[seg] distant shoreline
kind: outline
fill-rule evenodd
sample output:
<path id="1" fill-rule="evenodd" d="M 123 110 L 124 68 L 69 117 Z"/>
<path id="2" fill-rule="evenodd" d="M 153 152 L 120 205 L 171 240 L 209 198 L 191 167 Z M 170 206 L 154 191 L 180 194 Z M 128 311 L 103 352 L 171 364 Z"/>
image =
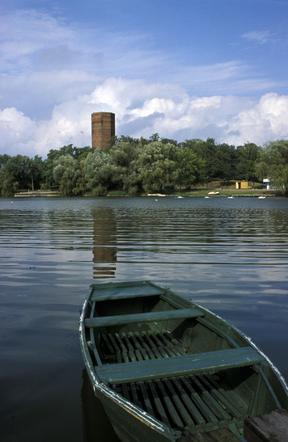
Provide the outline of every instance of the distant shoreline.
<path id="1" fill-rule="evenodd" d="M 168 197 L 183 198 L 197 198 L 204 197 L 215 198 L 228 197 L 232 198 L 245 197 L 253 198 L 262 197 L 284 197 L 286 196 L 274 190 L 258 189 L 247 189 L 243 190 L 216 188 L 210 189 L 198 189 L 180 192 L 176 192 L 169 194 L 162 194 L 158 193 L 152 194 L 140 194 L 130 195 L 124 192 L 118 191 L 110 191 L 107 195 L 99 196 L 91 194 L 87 194 L 80 196 L 70 196 L 67 198 L 105 198 L 122 197 L 133 198 L 137 197 L 158 198 Z M 57 191 L 50 191 L 24 191 L 15 193 L 12 197 L 17 198 L 66 198 L 66 196 Z"/>
<path id="2" fill-rule="evenodd" d="M 14 196 L 16 198 L 25 198 L 44 197 L 61 197 L 62 195 L 57 191 L 49 191 L 51 190 L 45 191 L 38 190 L 36 191 L 24 191 L 15 193 Z"/>

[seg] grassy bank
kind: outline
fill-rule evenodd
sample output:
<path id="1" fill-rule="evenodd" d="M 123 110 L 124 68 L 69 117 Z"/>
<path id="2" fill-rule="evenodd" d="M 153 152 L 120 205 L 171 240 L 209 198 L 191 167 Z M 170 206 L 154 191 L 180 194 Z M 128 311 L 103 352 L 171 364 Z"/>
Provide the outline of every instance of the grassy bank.
<path id="1" fill-rule="evenodd" d="M 230 196 L 237 197 L 256 197 L 263 196 L 268 197 L 279 196 L 275 190 L 257 189 L 237 189 L 229 187 L 218 187 L 208 188 L 196 188 L 192 190 L 188 191 L 180 191 L 167 194 L 167 196 L 172 196 L 195 197 L 203 197 L 208 196 L 208 192 L 219 192 L 219 194 L 213 197 L 226 197 Z M 123 191 L 111 191 L 106 195 L 110 197 L 141 196 L 147 196 L 147 194 L 135 195 L 129 195 Z"/>
<path id="2" fill-rule="evenodd" d="M 242 189 L 220 188 L 216 188 L 210 189 L 197 189 L 187 192 L 180 192 L 176 194 L 179 195 L 194 197 L 202 197 L 207 196 L 209 191 L 218 192 L 220 193 L 214 196 L 222 196 L 229 197 L 227 196 L 240 197 L 254 197 L 265 196 L 269 197 L 277 195 L 276 191 L 274 191 L 263 189 Z"/>
<path id="3" fill-rule="evenodd" d="M 257 197 L 262 196 L 269 197 L 280 196 L 279 192 L 275 190 L 268 190 L 260 188 L 241 189 L 237 189 L 233 186 L 225 186 L 217 185 L 209 183 L 209 184 L 202 187 L 195 187 L 194 189 L 187 191 L 181 191 L 173 192 L 167 196 L 199 197 L 207 197 L 209 192 L 220 192 L 216 195 L 210 195 L 216 197 Z M 19 198 L 40 197 L 57 197 L 55 196 L 63 197 L 60 192 L 48 190 L 43 191 L 31 191 L 17 192 L 14 196 Z M 140 194 L 130 195 L 126 192 L 121 190 L 115 190 L 107 192 L 109 193 L 103 196 L 113 197 L 146 196 L 148 195 L 144 193 Z M 92 193 L 88 193 L 82 196 L 86 197 L 96 197 L 98 196 Z"/>

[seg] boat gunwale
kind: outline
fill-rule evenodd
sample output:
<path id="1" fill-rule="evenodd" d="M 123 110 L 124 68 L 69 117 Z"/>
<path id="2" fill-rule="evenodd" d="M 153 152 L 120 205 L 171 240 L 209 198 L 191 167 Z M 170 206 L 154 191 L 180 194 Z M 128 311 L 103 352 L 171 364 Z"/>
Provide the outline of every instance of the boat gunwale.
<path id="1" fill-rule="evenodd" d="M 141 421 L 153 430 L 169 435 L 175 440 L 182 434 L 178 431 L 173 429 L 164 424 L 160 421 L 132 403 L 117 393 L 105 383 L 100 380 L 91 359 L 85 337 L 85 314 L 89 303 L 91 292 L 89 296 L 84 302 L 80 317 L 79 326 L 81 348 L 89 378 L 90 378 L 94 392 L 96 395 L 96 390 L 108 399 L 110 399 L 132 415 L 137 419 Z"/>
<path id="2" fill-rule="evenodd" d="M 145 280 L 143 281 L 133 281 L 116 283 L 112 282 L 107 283 L 91 284 L 91 291 L 84 303 L 81 314 L 79 327 L 81 348 L 84 358 L 86 367 L 93 387 L 94 393 L 97 390 L 107 398 L 111 399 L 126 411 L 151 428 L 163 434 L 169 435 L 172 440 L 176 440 L 181 434 L 181 432 L 174 430 L 132 403 L 117 393 L 106 384 L 102 382 L 97 374 L 97 368 L 93 365 L 85 337 L 85 315 L 88 305 L 94 302 L 90 299 L 95 289 L 113 287 L 126 287 L 148 285 L 156 287 L 158 289 L 164 289 L 160 297 L 170 295 L 181 301 L 185 300 L 191 305 L 201 310 L 219 321 L 229 331 L 236 332 L 246 343 L 257 351 L 263 358 L 264 363 L 257 365 L 260 369 L 267 364 L 279 382 L 288 397 L 288 387 L 286 382 L 279 370 L 265 354 L 257 346 L 252 339 L 227 320 L 205 307 L 193 302 L 187 298 L 179 295 L 168 288 L 161 287 L 149 281 Z M 227 338 L 226 333 L 223 331 L 223 337 Z M 222 334 L 222 330 L 218 330 L 218 334 Z M 233 343 L 236 348 L 241 346 Z M 268 380 L 271 389 L 273 389 Z"/>
<path id="3" fill-rule="evenodd" d="M 134 280 L 132 281 L 124 281 L 114 282 L 94 283 L 90 284 L 89 288 L 93 289 L 97 288 L 108 289 L 111 287 L 125 287 L 142 286 L 149 285 L 158 289 L 165 291 L 170 289 L 161 287 L 154 283 L 148 280 Z"/>
<path id="4" fill-rule="evenodd" d="M 234 330 L 238 333 L 240 337 L 247 341 L 247 343 L 253 347 L 256 351 L 258 351 L 267 363 L 267 364 L 272 370 L 279 380 L 287 395 L 288 397 L 288 386 L 284 378 L 279 370 L 262 350 L 261 351 L 258 347 L 249 336 L 245 334 L 239 329 L 227 320 L 222 318 L 222 317 L 206 308 L 201 306 L 197 304 L 194 305 L 196 305 L 200 308 L 205 311 L 209 314 L 212 315 L 229 327 L 229 329 Z"/>

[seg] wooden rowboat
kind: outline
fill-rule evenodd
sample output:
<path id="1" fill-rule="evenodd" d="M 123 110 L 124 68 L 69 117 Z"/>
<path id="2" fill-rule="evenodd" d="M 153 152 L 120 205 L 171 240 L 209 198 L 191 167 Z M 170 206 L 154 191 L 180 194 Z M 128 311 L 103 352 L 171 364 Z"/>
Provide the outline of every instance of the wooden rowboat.
<path id="1" fill-rule="evenodd" d="M 244 441 L 243 434 L 244 419 L 248 416 L 261 416 L 279 409 L 288 409 L 288 392 L 286 384 L 277 370 L 247 337 L 225 321 L 202 307 L 150 282 L 142 282 L 94 284 L 90 294 L 84 304 L 80 321 L 80 340 L 85 363 L 95 394 L 100 399 L 117 434 L 122 441 L 228 441 Z"/>

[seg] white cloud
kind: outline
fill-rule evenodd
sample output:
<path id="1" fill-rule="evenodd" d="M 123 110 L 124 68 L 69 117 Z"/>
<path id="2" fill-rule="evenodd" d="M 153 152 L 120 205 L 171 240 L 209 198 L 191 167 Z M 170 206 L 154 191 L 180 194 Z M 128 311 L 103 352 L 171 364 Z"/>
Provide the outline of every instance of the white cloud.
<path id="1" fill-rule="evenodd" d="M 31 135 L 33 135 L 37 129 L 37 124 L 24 114 L 13 107 L 0 110 L 0 132 L 1 136 L 0 141 L 0 153 L 5 153 L 9 154 L 10 150 L 14 153 L 21 153 L 25 152 L 28 147 L 27 143 Z M 32 152 L 32 149 L 29 151 Z"/>
<path id="2" fill-rule="evenodd" d="M 252 73 L 251 68 L 239 60 L 230 60 L 220 63 L 197 65 L 193 58 L 193 50 L 189 60 L 181 60 L 177 54 L 172 55 L 154 50 L 148 35 L 116 34 L 100 29 L 82 28 L 55 16 L 30 10 L 21 10 L 2 16 L 0 34 L 0 67 L 1 71 L 0 94 L 0 152 L 12 153 L 46 154 L 49 149 L 66 144 L 90 145 L 90 114 L 94 111 L 114 111 L 117 117 L 117 133 L 135 136 L 149 136 L 154 132 L 180 139 L 213 136 L 218 140 L 238 142 L 249 140 L 259 142 L 287 135 L 282 115 L 287 114 L 286 96 L 264 94 L 277 87 L 275 82 Z M 264 41 L 268 34 L 247 33 L 245 38 Z M 283 109 L 276 116 L 263 107 L 267 100 L 274 109 Z M 257 100 L 246 96 L 255 92 L 263 94 L 262 98 Z"/>
<path id="3" fill-rule="evenodd" d="M 231 120 L 227 126 L 226 134 L 225 135 L 227 140 L 232 143 L 239 144 L 246 141 L 253 141 L 259 143 L 264 143 L 268 141 L 282 138 L 284 139 L 288 138 L 288 127 L 287 123 L 288 105 L 288 96 L 273 93 L 263 95 L 258 102 L 253 106 L 241 112 L 233 118 Z"/>
<path id="4" fill-rule="evenodd" d="M 263 31 L 253 31 L 245 33 L 242 36 L 245 40 L 253 42 L 262 45 L 269 42 L 269 41 L 273 40 L 273 36 L 270 31 L 265 30 Z"/>
<path id="5" fill-rule="evenodd" d="M 50 115 L 54 106 L 83 94 L 89 94 L 94 87 L 107 78 L 118 77 L 133 79 L 142 79 L 154 84 L 157 77 L 159 83 L 179 84 L 195 95 L 235 94 L 269 90 L 275 83 L 254 73 L 250 67 L 238 60 L 226 60 L 216 63 L 198 65 L 195 61 L 192 44 L 190 59 L 181 59 L 177 53 L 160 52 L 154 48 L 149 35 L 138 35 L 134 33 L 115 33 L 99 28 L 89 28 L 65 21 L 61 17 L 32 10 L 19 10 L 2 16 L 0 30 L 0 68 L 1 72 L 0 93 L 0 107 L 15 107 L 31 117 L 45 118 Z"/>
<path id="6" fill-rule="evenodd" d="M 249 141 L 259 143 L 281 138 L 288 138 L 287 116 L 288 112 L 288 96 L 271 93 L 263 95 L 259 100 L 234 96 L 212 96 L 194 97 L 177 87 L 154 84 L 142 81 L 126 80 L 119 78 L 111 78 L 101 83 L 89 94 L 80 95 L 77 99 L 67 101 L 55 106 L 49 119 L 39 121 L 33 120 L 14 108 L 3 109 L 0 113 L 0 125 L 1 131 L 0 150 L 9 154 L 25 153 L 45 155 L 49 149 L 72 143 L 79 146 L 90 145 L 90 114 L 95 110 L 116 112 L 117 130 L 118 135 L 125 134 L 133 136 L 148 136 L 158 131 L 162 137 L 173 137 L 177 139 L 215 137 L 217 141 L 239 144 Z"/>

